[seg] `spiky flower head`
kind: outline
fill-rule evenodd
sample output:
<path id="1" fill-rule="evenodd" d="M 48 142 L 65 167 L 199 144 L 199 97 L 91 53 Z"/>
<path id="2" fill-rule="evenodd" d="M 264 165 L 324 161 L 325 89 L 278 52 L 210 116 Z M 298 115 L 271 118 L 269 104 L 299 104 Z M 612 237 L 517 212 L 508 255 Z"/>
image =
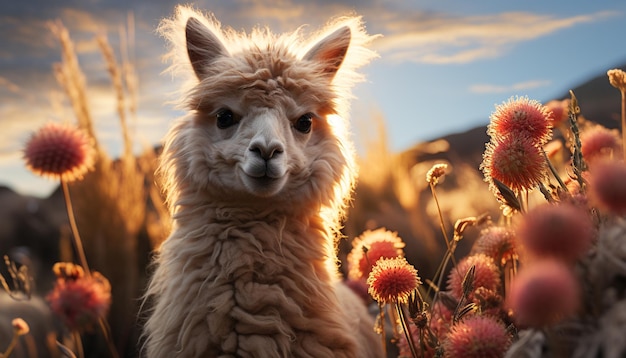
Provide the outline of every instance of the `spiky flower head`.
<path id="1" fill-rule="evenodd" d="M 421 280 L 418 275 L 417 270 L 402 257 L 394 258 L 383 258 L 377 261 L 371 271 L 367 280 L 370 295 L 377 301 L 381 303 L 393 303 L 397 302 L 406 303 L 412 292 L 421 284 Z"/>
<path id="2" fill-rule="evenodd" d="M 601 161 L 594 166 L 589 178 L 588 192 L 591 202 L 600 209 L 620 215 L 626 214 L 626 163 L 619 161 Z"/>
<path id="3" fill-rule="evenodd" d="M 503 357 L 511 343 L 511 339 L 503 323 L 493 317 L 480 315 L 472 315 L 453 325 L 442 344 L 444 348 L 444 357 L 455 358 L 459 357 L 470 358 L 498 358 Z"/>
<path id="4" fill-rule="evenodd" d="M 367 278 L 376 262 L 381 258 L 391 258 L 403 256 L 403 249 L 405 245 L 401 238 L 396 233 L 382 228 L 375 230 L 366 230 L 358 237 L 353 240 L 353 247 L 347 258 L 349 265 L 349 277 L 352 279 L 363 279 Z"/>
<path id="5" fill-rule="evenodd" d="M 32 135 L 26 144 L 24 151 L 24 158 L 29 169 L 36 174 L 48 178 L 69 182 L 81 179 L 92 168 L 94 161 L 94 151 L 90 137 L 84 131 L 72 126 L 49 122 Z"/>
<path id="6" fill-rule="evenodd" d="M 487 130 L 489 135 L 493 138 L 508 136 L 529 138 L 534 143 L 541 145 L 545 144 L 551 136 L 552 123 L 549 119 L 549 112 L 542 104 L 535 100 L 531 100 L 527 97 L 511 97 L 508 101 L 496 106 L 496 110 L 490 115 L 490 123 Z"/>
<path id="7" fill-rule="evenodd" d="M 448 165 L 444 163 L 440 163 L 433 165 L 429 170 L 426 175 L 426 181 L 431 185 L 436 185 L 439 183 L 440 179 L 442 180 L 445 175 L 446 174 L 448 169 Z"/>
<path id="8" fill-rule="evenodd" d="M 626 92 L 626 72 L 620 69 L 612 69 L 607 71 L 607 76 L 608 74 L 610 84 L 621 91 Z"/>
<path id="9" fill-rule="evenodd" d="M 57 278 L 65 280 L 76 280 L 81 278 L 85 276 L 84 269 L 80 266 L 70 262 L 58 262 L 53 265 L 53 272 Z"/>
<path id="10" fill-rule="evenodd" d="M 63 320 L 66 325 L 71 329 L 83 330 L 88 329 L 97 324 L 98 320 L 105 317 L 108 312 L 111 301 L 111 288 L 108 280 L 98 272 L 93 272 L 89 275 L 69 276 L 62 277 L 58 276 L 53 289 L 46 298 L 50 305 L 52 311 Z"/>
<path id="11" fill-rule="evenodd" d="M 592 164 L 596 159 L 607 158 L 613 158 L 621 155 L 621 139 L 618 132 L 615 130 L 610 130 L 602 126 L 595 126 L 582 132 L 580 136 L 581 146 L 581 150 L 583 157 L 587 164 Z"/>
<path id="12" fill-rule="evenodd" d="M 532 256 L 541 257 L 553 257 L 572 262 L 584 255 L 592 244 L 594 233 L 593 224 L 587 212 L 579 207 L 566 203 L 555 205 L 546 203 L 532 208 L 522 219 L 517 230 L 519 240 L 525 251 Z"/>
<path id="13" fill-rule="evenodd" d="M 21 336 L 25 335 L 29 333 L 30 329 L 29 325 L 21 318 L 16 318 L 12 320 L 12 325 L 14 333 L 17 336 Z"/>
<path id="14" fill-rule="evenodd" d="M 474 254 L 478 254 L 482 253 L 492 258 L 496 264 L 509 259 L 516 254 L 515 237 L 514 231 L 506 227 L 493 225 L 482 230 L 474 243 L 471 253 Z"/>
<path id="15" fill-rule="evenodd" d="M 474 266 L 475 268 L 473 284 L 473 289 L 470 293 L 471 298 L 473 298 L 473 292 L 482 287 L 488 290 L 495 291 L 499 291 L 501 285 L 500 272 L 493 259 L 485 254 L 476 254 L 463 258 L 450 272 L 448 278 L 448 289 L 456 299 L 460 298 L 464 290 L 463 285 L 464 278 L 471 267 Z"/>
<path id="16" fill-rule="evenodd" d="M 535 145 L 532 140 L 527 137 L 517 136 L 507 136 L 492 140 L 491 142 L 487 143 L 480 169 L 484 172 L 485 180 L 489 184 L 490 190 L 498 197 L 500 192 L 492 179 L 496 179 L 517 193 L 523 190 L 531 190 L 539 184 L 546 176 L 546 162 L 540 148 Z"/>
<path id="17" fill-rule="evenodd" d="M 570 268 L 563 261 L 552 259 L 531 262 L 528 266 L 522 268 L 512 282 L 510 290 L 506 300 L 506 306 L 511 309 L 516 323 L 523 327 L 530 327 L 541 328 L 558 322 L 564 318 L 573 315 L 579 306 L 580 298 L 580 287 Z"/>

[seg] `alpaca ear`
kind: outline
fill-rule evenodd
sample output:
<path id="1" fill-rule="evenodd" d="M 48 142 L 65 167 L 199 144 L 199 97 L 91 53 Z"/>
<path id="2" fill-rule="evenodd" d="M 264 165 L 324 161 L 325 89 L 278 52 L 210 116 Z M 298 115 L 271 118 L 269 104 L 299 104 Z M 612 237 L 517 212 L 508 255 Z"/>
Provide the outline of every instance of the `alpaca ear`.
<path id="1" fill-rule="evenodd" d="M 308 51 L 304 57 L 304 59 L 324 64 L 323 72 L 331 78 L 333 77 L 341 65 L 344 59 L 351 41 L 351 29 L 347 26 L 343 26 L 317 43 Z"/>
<path id="2" fill-rule="evenodd" d="M 192 17 L 187 20 L 185 31 L 187 51 L 191 64 L 197 77 L 201 80 L 208 74 L 208 66 L 217 58 L 221 56 L 227 56 L 228 52 L 224 46 L 214 33 L 201 23 L 198 19 Z"/>

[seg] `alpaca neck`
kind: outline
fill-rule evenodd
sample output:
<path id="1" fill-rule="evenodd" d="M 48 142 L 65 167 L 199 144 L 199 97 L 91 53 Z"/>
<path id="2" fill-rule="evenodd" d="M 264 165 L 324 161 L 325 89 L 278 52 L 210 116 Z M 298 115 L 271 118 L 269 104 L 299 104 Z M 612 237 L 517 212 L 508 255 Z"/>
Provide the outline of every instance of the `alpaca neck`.
<path id="1" fill-rule="evenodd" d="M 330 233 L 318 211 L 299 213 L 294 210 L 285 210 L 284 207 L 254 208 L 238 205 L 222 205 L 214 202 L 206 205 L 180 206 L 174 217 L 176 233 L 164 243 L 165 247 L 174 245 L 180 248 L 174 241 L 187 240 L 199 244 L 185 247 L 193 247 L 195 252 L 188 253 L 199 259 L 198 266 L 213 262 L 221 267 L 220 257 L 215 257 L 215 253 L 225 248 L 239 257 L 232 257 L 246 265 L 239 268 L 242 270 L 256 270 L 255 265 L 264 265 L 268 259 L 277 265 L 291 265 L 295 262 L 311 262 L 311 270 L 324 281 L 333 280 L 336 272 L 334 257 L 334 243 Z M 212 260 L 204 261 L 210 253 Z M 184 252 L 173 255 L 185 255 Z"/>

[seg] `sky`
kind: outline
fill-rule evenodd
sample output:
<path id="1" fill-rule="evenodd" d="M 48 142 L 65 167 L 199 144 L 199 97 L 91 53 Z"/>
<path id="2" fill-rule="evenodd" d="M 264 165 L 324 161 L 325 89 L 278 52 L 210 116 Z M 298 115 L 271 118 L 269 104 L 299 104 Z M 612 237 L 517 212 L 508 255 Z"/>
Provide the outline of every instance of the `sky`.
<path id="1" fill-rule="evenodd" d="M 381 56 L 362 70 L 367 80 L 355 86 L 351 117 L 357 147 L 375 130 L 374 117 L 384 118 L 391 151 L 401 151 L 419 143 L 486 124 L 495 107 L 512 96 L 526 96 L 544 103 L 558 97 L 587 80 L 626 63 L 626 49 L 623 38 L 626 33 L 626 2 L 621 0 L 518 1 L 410 0 L 313 1 L 307 0 L 232 0 L 228 1 L 197 1 L 192 3 L 196 8 L 213 13 L 224 26 L 247 31 L 256 26 L 267 26 L 275 32 L 291 31 L 305 24 L 312 31 L 322 26 L 332 17 L 355 13 L 362 16 L 369 34 L 382 34 L 371 46 Z M 72 110 L 53 74 L 53 65 L 61 60 L 61 49 L 49 26 L 51 22 L 62 21 L 76 45 L 79 62 L 85 74 L 90 104 L 99 140 L 113 157 L 121 152 L 121 141 L 114 91 L 95 37 L 106 33 L 119 61 L 124 56 L 134 64 L 138 78 L 137 114 L 131 121 L 132 134 L 136 141 L 148 145 L 158 144 L 174 118 L 182 114 L 168 103 L 177 87 L 176 81 L 162 71 L 168 66 L 162 59 L 167 44 L 154 31 L 162 18 L 172 15 L 177 2 L 152 0 L 25 0 L 0 2 L 0 185 L 6 185 L 23 194 L 46 197 L 58 184 L 36 176 L 23 167 L 22 150 L 29 136 L 47 121 L 74 122 Z"/>

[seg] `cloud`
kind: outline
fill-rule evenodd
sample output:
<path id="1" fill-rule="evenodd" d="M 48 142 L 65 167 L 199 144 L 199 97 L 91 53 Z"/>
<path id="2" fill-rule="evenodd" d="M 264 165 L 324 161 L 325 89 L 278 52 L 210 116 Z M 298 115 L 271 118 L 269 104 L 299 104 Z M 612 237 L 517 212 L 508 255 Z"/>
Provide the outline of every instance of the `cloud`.
<path id="1" fill-rule="evenodd" d="M 491 15 L 459 17 L 453 17 L 443 14 L 430 14 L 426 21 L 424 14 L 416 13 L 411 16 L 404 14 L 395 14 L 383 25 L 385 30 L 384 37 L 377 41 L 376 46 L 382 57 L 397 62 L 412 62 L 436 64 L 459 64 L 484 59 L 499 57 L 506 53 L 517 44 L 550 35 L 556 32 L 582 24 L 596 22 L 617 14 L 613 12 L 606 11 L 562 18 L 549 15 L 525 12 L 509 12 Z"/>
<path id="2" fill-rule="evenodd" d="M 472 93 L 482 94 L 493 93 L 504 93 L 514 91 L 528 90 L 548 86 L 552 83 L 548 80 L 530 80 L 528 81 L 521 82 L 510 85 L 479 84 L 477 84 L 470 86 L 469 91 Z"/>

